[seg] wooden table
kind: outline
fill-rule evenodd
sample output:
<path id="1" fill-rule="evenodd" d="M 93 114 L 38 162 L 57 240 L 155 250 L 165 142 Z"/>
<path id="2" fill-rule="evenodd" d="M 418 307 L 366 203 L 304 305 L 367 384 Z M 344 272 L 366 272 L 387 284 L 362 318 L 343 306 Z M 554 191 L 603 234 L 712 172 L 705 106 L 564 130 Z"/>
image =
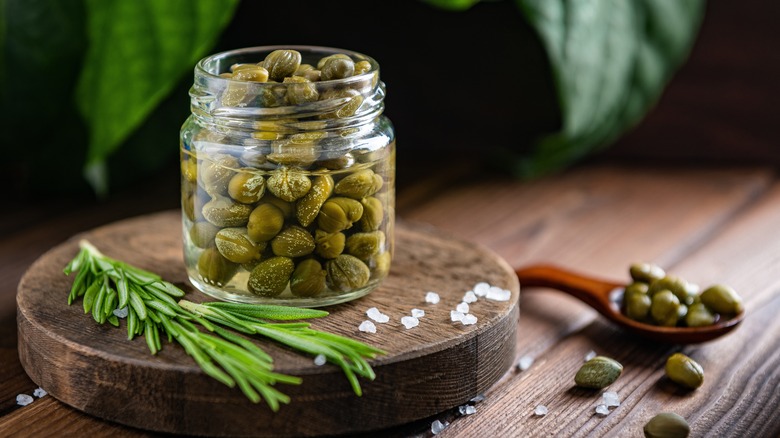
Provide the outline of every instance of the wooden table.
<path id="1" fill-rule="evenodd" d="M 523 289 L 517 341 L 517 355 L 534 357 L 532 367 L 521 372 L 513 368 L 485 394 L 474 415 L 463 416 L 450 412 L 378 434 L 382 436 L 425 436 L 435 418 L 451 424 L 439 437 L 583 435 L 640 436 L 643 424 L 658 411 L 673 411 L 689 419 L 693 436 L 779 436 L 780 430 L 780 318 L 780 278 L 780 184 L 772 167 L 659 167 L 595 162 L 534 182 L 521 182 L 455 165 L 425 179 L 401 179 L 397 203 L 399 218 L 427 222 L 459 237 L 486 245 L 516 267 L 539 262 L 552 262 L 605 278 L 625 281 L 629 262 L 652 261 L 696 283 L 722 282 L 734 286 L 745 298 L 748 316 L 741 327 L 721 340 L 694 346 L 656 345 L 626 335 L 579 302 L 556 291 Z M 27 205 L 20 206 L 16 215 L 3 219 L 0 246 L 0 436 L 152 436 L 146 432 L 112 424 L 87 416 L 47 396 L 25 407 L 16 405 L 16 394 L 31 394 L 38 387 L 26 376 L 18 361 L 14 304 L 16 284 L 27 266 L 43 252 L 77 232 L 128 216 L 177 207 L 177 184 L 171 179 L 150 199 L 144 187 L 103 204 L 84 201 L 57 202 L 45 209 Z M 609 388 L 620 395 L 621 405 L 604 418 L 593 413 L 601 394 L 574 388 L 573 376 L 590 350 L 615 358 L 625 366 L 624 374 Z M 664 359 L 677 350 L 694 358 L 705 368 L 705 385 L 693 392 L 682 391 L 664 378 Z M 547 416 L 533 416 L 535 406 L 548 406 Z"/>

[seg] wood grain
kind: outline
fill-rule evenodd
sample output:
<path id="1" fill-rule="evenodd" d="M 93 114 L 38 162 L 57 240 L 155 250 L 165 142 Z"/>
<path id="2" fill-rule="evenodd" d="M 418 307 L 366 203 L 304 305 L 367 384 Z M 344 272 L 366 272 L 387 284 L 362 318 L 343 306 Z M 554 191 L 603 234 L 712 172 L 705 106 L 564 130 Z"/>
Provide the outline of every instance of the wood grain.
<path id="1" fill-rule="evenodd" d="M 126 342 L 124 331 L 96 324 L 76 306 L 63 305 L 71 281 L 60 270 L 76 252 L 77 238 L 86 238 L 107 254 L 161 274 L 164 278 L 188 288 L 181 258 L 180 215 L 174 211 L 124 221 L 96 229 L 56 247 L 35 262 L 20 283 L 17 299 L 19 314 L 19 349 L 21 362 L 30 377 L 54 397 L 85 412 L 117 422 L 156 431 L 223 436 L 257 436 L 318 435 L 373 430 L 423 418 L 462 404 L 493 385 L 513 362 L 519 291 L 516 276 L 504 261 L 483 247 L 444 235 L 428 226 L 401 224 L 397 229 L 397 252 L 389 278 L 378 289 L 362 299 L 329 308 L 330 316 L 312 323 L 314 327 L 363 340 L 389 352 L 372 362 L 378 378 L 363 382 L 364 396 L 356 398 L 337 366 L 318 367 L 309 359 L 267 342 L 260 343 L 275 359 L 276 371 L 304 377 L 304 385 L 280 388 L 294 400 L 274 415 L 267 407 L 250 404 L 239 391 L 228 388 L 204 375 L 181 349 L 168 346 L 156 357 L 150 357 L 142 339 Z M 464 292 L 481 280 L 513 290 L 510 302 L 481 301 L 472 305 L 472 313 L 480 319 L 476 327 L 450 323 L 449 310 L 459 303 Z M 359 333 L 356 326 L 365 318 L 365 309 L 376 306 L 391 317 L 391 323 L 379 325 L 377 335 Z M 418 328 L 406 331 L 400 323 L 401 316 L 408 315 L 414 306 L 427 311 Z M 437 306 L 424 303 L 425 291 L 436 290 L 443 299 Z M 204 300 L 203 295 L 192 293 L 189 299 Z"/>

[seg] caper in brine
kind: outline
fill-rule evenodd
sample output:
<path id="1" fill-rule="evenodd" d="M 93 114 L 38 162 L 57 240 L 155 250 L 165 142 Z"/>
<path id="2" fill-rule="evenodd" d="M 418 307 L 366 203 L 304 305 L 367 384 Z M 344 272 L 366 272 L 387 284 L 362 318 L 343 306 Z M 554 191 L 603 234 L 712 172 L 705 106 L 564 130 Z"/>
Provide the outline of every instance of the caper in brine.
<path id="1" fill-rule="evenodd" d="M 236 201 L 246 204 L 251 204 L 260 200 L 264 193 L 265 189 L 265 181 L 262 175 L 245 171 L 242 171 L 235 174 L 230 180 L 228 186 L 228 194 Z"/>
<path id="2" fill-rule="evenodd" d="M 266 245 L 264 242 L 258 243 L 251 240 L 248 235 L 246 227 L 235 227 L 233 228 L 223 228 L 215 235 L 215 244 L 220 253 L 227 259 L 235 263 L 241 264 L 250 262 L 259 259 Z"/>
<path id="3" fill-rule="evenodd" d="M 254 64 L 244 65 L 233 72 L 232 79 L 245 81 L 258 82 L 263 83 L 268 81 L 269 73 L 267 69 L 261 66 Z"/>
<path id="4" fill-rule="evenodd" d="M 205 219 L 211 223 L 219 227 L 234 227 L 246 225 L 253 208 L 249 205 L 238 203 L 227 197 L 217 196 L 203 206 L 202 213 Z"/>
<path id="5" fill-rule="evenodd" d="M 322 69 L 327 62 L 332 59 L 346 59 L 351 60 L 351 59 L 348 55 L 341 53 L 336 53 L 338 54 L 329 55 L 324 57 L 319 60 L 317 64 L 317 68 L 318 70 L 322 70 Z"/>
<path id="6" fill-rule="evenodd" d="M 329 90 L 320 94 L 320 101 L 336 99 L 341 99 L 343 100 L 335 111 L 321 115 L 322 118 L 344 118 L 353 116 L 362 104 L 364 99 L 362 95 L 357 90 L 349 89 L 339 89 L 337 90 Z"/>
<path id="7" fill-rule="evenodd" d="M 294 270 L 294 263 L 290 258 L 284 257 L 273 257 L 259 263 L 250 273 L 247 284 L 248 290 L 256 295 L 267 297 L 275 297 L 282 293 L 286 287 Z"/>
<path id="8" fill-rule="evenodd" d="M 361 232 L 355 233 L 349 236 L 346 241 L 346 249 L 348 253 L 357 257 L 362 260 L 367 260 L 378 253 L 384 248 L 385 240 L 385 234 L 381 231 L 372 231 L 370 232 Z"/>
<path id="9" fill-rule="evenodd" d="M 180 164 L 182 177 L 188 182 L 192 183 L 197 182 L 197 161 L 193 158 L 182 160 Z"/>
<path id="10" fill-rule="evenodd" d="M 301 143 L 296 143 L 287 138 L 282 140 L 277 140 L 272 142 L 271 151 L 267 156 L 268 161 L 279 165 L 288 166 L 292 166 L 304 168 L 309 166 L 316 161 L 318 154 L 315 142 Z"/>
<path id="11" fill-rule="evenodd" d="M 329 259 L 335 258 L 343 252 L 346 244 L 346 237 L 344 233 L 338 232 L 330 233 L 319 229 L 315 231 L 315 250 L 316 254 L 324 258 Z"/>
<path id="12" fill-rule="evenodd" d="M 700 296 L 701 302 L 710 309 L 715 312 L 723 314 L 736 314 L 742 312 L 744 308 L 741 297 L 737 294 L 735 290 L 728 286 L 724 285 L 714 285 L 704 290 Z"/>
<path id="13" fill-rule="evenodd" d="M 314 251 L 315 245 L 313 237 L 304 229 L 296 225 L 292 225 L 279 232 L 271 241 L 271 247 L 275 255 L 279 256 L 294 257 L 298 257 L 310 254 Z"/>
<path id="14" fill-rule="evenodd" d="M 355 63 L 349 58 L 329 58 L 320 69 L 321 71 L 321 80 L 323 81 L 347 78 L 353 75 L 355 68 Z"/>
<path id="15" fill-rule="evenodd" d="M 326 272 L 318 261 L 314 259 L 307 259 L 302 261 L 296 266 L 294 271 L 290 280 L 290 288 L 293 295 L 304 297 L 313 297 L 318 295 L 325 291 L 326 287 Z"/>
<path id="16" fill-rule="evenodd" d="M 235 173 L 233 169 L 238 167 L 238 160 L 233 156 L 226 154 L 214 154 L 214 155 L 202 160 L 198 170 L 198 184 L 208 193 L 213 196 L 218 195 L 223 195 L 227 193 L 228 183 Z"/>
<path id="17" fill-rule="evenodd" d="M 635 263 L 630 266 L 630 274 L 633 280 L 639 282 L 650 283 L 655 280 L 663 278 L 666 274 L 664 270 L 655 264 L 647 263 Z"/>
<path id="18" fill-rule="evenodd" d="M 333 179 L 330 175 L 326 174 L 313 178 L 312 186 L 308 193 L 297 202 L 296 209 L 296 216 L 300 224 L 304 226 L 310 225 L 318 215 L 321 207 L 324 203 L 331 195 L 333 191 L 334 183 Z"/>
<path id="19" fill-rule="evenodd" d="M 374 231 L 379 229 L 384 217 L 384 208 L 382 202 L 378 199 L 374 197 L 366 197 L 360 201 L 364 208 L 363 214 L 359 222 L 360 225 L 363 231 Z"/>
<path id="20" fill-rule="evenodd" d="M 317 221 L 319 228 L 327 232 L 335 232 L 342 231 L 351 227 L 353 223 L 357 221 L 362 217 L 363 211 L 363 206 L 357 201 L 353 199 L 341 197 L 333 197 L 323 204 L 318 215 Z"/>
<path id="21" fill-rule="evenodd" d="M 676 295 L 674 295 L 670 290 L 662 290 L 651 297 L 652 302 L 650 312 L 652 317 L 659 325 L 666 326 L 676 326 L 679 318 L 680 306 L 680 302 Z"/>
<path id="22" fill-rule="evenodd" d="M 370 169 L 364 169 L 346 176 L 335 184 L 334 193 L 356 199 L 360 199 L 372 195 L 381 189 L 383 185 L 383 180 L 381 176 L 376 174 Z"/>
<path id="23" fill-rule="evenodd" d="M 217 286 L 223 286 L 228 283 L 238 269 L 238 265 L 228 260 L 222 256 L 216 247 L 211 247 L 204 250 L 199 257 L 197 265 L 199 275 L 205 283 Z"/>
<path id="24" fill-rule="evenodd" d="M 302 57 L 299 51 L 284 49 L 282 50 L 275 50 L 267 55 L 262 65 L 268 71 L 270 79 L 277 81 L 282 81 L 285 77 L 293 75 L 300 65 Z"/>
<path id="25" fill-rule="evenodd" d="M 275 206 L 281 210 L 285 219 L 289 219 L 292 218 L 295 212 L 295 204 L 278 198 L 270 193 L 266 192 L 266 193 L 258 205 L 261 204 L 269 203 Z"/>
<path id="26" fill-rule="evenodd" d="M 273 172 L 266 182 L 269 191 L 277 197 L 285 201 L 292 202 L 304 196 L 311 189 L 311 181 L 304 173 L 296 171 L 286 167 L 281 167 Z"/>
<path id="27" fill-rule="evenodd" d="M 286 94 L 287 102 L 292 105 L 296 105 L 304 103 L 313 102 L 317 101 L 319 98 L 319 93 L 315 85 L 309 80 L 304 77 L 298 76 L 284 77 L 283 83 L 288 84 L 287 92 Z"/>
<path id="28" fill-rule="evenodd" d="M 347 291 L 365 286 L 368 282 L 370 278 L 370 271 L 367 265 L 356 257 L 346 254 L 342 254 L 335 258 L 326 262 L 325 267 L 327 274 L 327 282 L 333 290 Z"/>
<path id="29" fill-rule="evenodd" d="M 356 62 L 354 65 L 354 70 L 353 75 L 356 76 L 363 74 L 371 70 L 371 65 L 369 61 L 364 60 L 362 61 Z"/>
<path id="30" fill-rule="evenodd" d="M 207 221 L 199 221 L 194 223 L 193 223 L 189 230 L 189 236 L 192 243 L 199 248 L 206 248 L 214 245 L 214 239 L 220 228 Z"/>
<path id="31" fill-rule="evenodd" d="M 284 224 L 284 216 L 282 211 L 277 207 L 270 203 L 262 203 L 252 211 L 248 219 L 247 228 L 248 235 L 254 242 L 262 242 L 269 241 L 280 232 Z"/>
<path id="32" fill-rule="evenodd" d="M 371 279 L 383 278 L 387 276 L 390 270 L 392 256 L 390 251 L 385 251 L 375 256 L 371 261 L 370 259 L 369 264 L 371 271 Z"/>

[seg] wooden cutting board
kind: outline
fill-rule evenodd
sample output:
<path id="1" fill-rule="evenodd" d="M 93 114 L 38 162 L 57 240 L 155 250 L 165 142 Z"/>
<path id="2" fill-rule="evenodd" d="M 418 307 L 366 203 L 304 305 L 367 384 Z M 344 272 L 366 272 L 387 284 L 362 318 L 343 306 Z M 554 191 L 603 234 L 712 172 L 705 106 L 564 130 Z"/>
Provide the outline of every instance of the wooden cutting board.
<path id="1" fill-rule="evenodd" d="M 187 291 L 187 299 L 200 302 L 209 299 L 188 284 L 182 256 L 180 212 L 172 211 L 120 221 L 79 235 L 46 253 L 29 268 L 19 285 L 17 300 L 20 361 L 31 379 L 63 403 L 100 418 L 148 430 L 193 435 L 226 436 L 312 436 L 364 432 L 415 421 L 463 404 L 495 383 L 513 363 L 518 312 L 519 285 L 513 270 L 499 257 L 481 246 L 453 238 L 425 225 L 398 222 L 396 229 L 396 252 L 390 275 L 378 289 L 358 300 L 327 308 L 331 315 L 313 322 L 313 327 L 352 337 L 383 349 L 389 353 L 371 362 L 377 376 L 374 381 L 361 380 L 364 396 L 356 397 L 338 366 L 315 366 L 311 357 L 298 354 L 261 338 L 256 342 L 274 358 L 276 371 L 303 377 L 303 384 L 277 386 L 293 400 L 274 414 L 265 404 L 251 404 L 238 389 L 227 387 L 204 374 L 178 344 L 165 344 L 158 356 L 151 356 L 142 338 L 127 342 L 125 322 L 118 329 L 108 324 L 100 326 L 84 313 L 80 302 L 69 307 L 66 303 L 72 280 L 61 271 L 78 250 L 78 240 L 85 237 L 107 255 L 157 273 Z M 479 318 L 476 326 L 450 322 L 450 311 L 460 302 L 465 292 L 482 280 L 512 291 L 508 303 L 481 299 L 471 305 L 471 313 Z M 376 307 L 392 318 L 387 324 L 378 324 L 375 335 L 358 331 L 369 307 Z M 399 320 L 415 307 L 426 311 L 418 327 L 406 330 Z M 440 304 L 427 304 L 424 299 L 427 291 L 436 291 L 441 297 Z"/>

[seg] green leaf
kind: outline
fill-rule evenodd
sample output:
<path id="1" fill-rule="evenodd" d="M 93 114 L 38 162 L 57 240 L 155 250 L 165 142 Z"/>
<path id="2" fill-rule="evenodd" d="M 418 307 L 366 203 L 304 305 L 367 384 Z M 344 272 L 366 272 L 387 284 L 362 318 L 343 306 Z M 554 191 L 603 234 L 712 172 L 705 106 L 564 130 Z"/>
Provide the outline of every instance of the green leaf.
<path id="1" fill-rule="evenodd" d="M 423 0 L 423 2 L 439 8 L 448 10 L 457 11 L 467 10 L 480 1 L 481 0 Z"/>
<path id="2" fill-rule="evenodd" d="M 609 144 L 639 121 L 658 99 L 670 77 L 685 59 L 696 35 L 703 12 L 704 0 L 516 0 L 523 14 L 538 33 L 547 51 L 553 74 L 563 121 L 561 131 L 539 139 L 531 155 L 516 161 L 513 170 L 522 177 L 533 177 L 563 168 L 590 153 Z"/>
<path id="3" fill-rule="evenodd" d="M 174 87 L 183 74 L 192 71 L 194 64 L 210 50 L 224 26 L 228 23 L 239 0 L 170 0 L 166 1 L 146 0 L 86 0 L 89 47 L 76 93 L 78 107 L 89 128 L 89 147 L 84 171 L 97 192 L 105 194 L 107 189 L 105 160 L 135 130 Z"/>

